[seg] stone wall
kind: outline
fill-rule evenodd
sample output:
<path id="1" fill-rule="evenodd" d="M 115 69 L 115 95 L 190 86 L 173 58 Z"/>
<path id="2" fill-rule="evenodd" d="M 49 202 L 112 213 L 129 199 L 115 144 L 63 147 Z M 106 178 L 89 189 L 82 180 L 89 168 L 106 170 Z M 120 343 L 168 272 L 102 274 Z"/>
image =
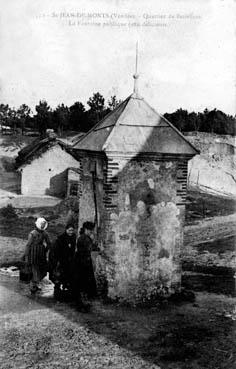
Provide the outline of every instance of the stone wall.
<path id="1" fill-rule="evenodd" d="M 100 244 L 102 256 L 97 258 L 97 277 L 99 281 L 102 274 L 106 278 L 109 297 L 133 303 L 151 298 L 157 293 L 171 290 L 180 286 L 180 265 L 179 256 L 182 243 L 182 230 L 184 215 L 184 205 L 186 193 L 187 162 L 148 160 L 130 160 L 119 158 L 109 158 L 104 178 L 103 206 L 101 211 L 104 221 L 102 225 Z M 87 187 L 87 194 L 92 189 Z"/>

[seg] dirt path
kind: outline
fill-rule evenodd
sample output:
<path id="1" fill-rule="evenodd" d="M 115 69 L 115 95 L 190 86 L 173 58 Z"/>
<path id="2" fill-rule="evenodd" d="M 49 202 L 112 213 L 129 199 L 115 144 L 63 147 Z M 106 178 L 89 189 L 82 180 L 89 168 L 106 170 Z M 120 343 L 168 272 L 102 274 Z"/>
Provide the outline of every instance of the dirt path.
<path id="1" fill-rule="evenodd" d="M 33 299 L 28 296 L 27 287 L 13 278 L 0 276 L 0 312 L 0 345 L 3 350 L 0 354 L 1 360 L 0 369 L 25 368 L 36 369 L 79 368 L 99 368 L 182 369 L 214 369 L 233 368 L 236 361 L 236 339 L 233 327 L 235 315 L 235 299 L 207 294 L 197 294 L 196 302 L 174 305 L 166 302 L 153 308 L 146 309 L 122 307 L 117 305 L 103 305 L 99 300 L 94 304 L 90 313 L 84 314 L 77 312 L 71 304 L 59 303 L 54 303 L 49 286 L 44 287 L 43 294 Z"/>
<path id="2" fill-rule="evenodd" d="M 32 369 L 47 368 L 107 368 L 137 368 L 144 369 L 148 368 L 159 369 L 158 365 L 152 364 L 108 339 L 105 335 L 101 335 L 94 330 L 89 328 L 90 321 L 95 327 L 100 318 L 96 316 L 96 310 L 101 308 L 99 306 L 95 307 L 91 313 L 82 315 L 70 306 L 63 304 L 54 302 L 50 293 L 45 295 L 44 290 L 41 296 L 31 298 L 28 294 L 27 289 L 24 285 L 20 285 L 16 282 L 5 277 L 1 277 L 0 288 L 0 309 L 1 313 L 0 320 L 0 345 L 3 350 L 0 354 L 1 359 L 0 364 L 0 369 L 20 368 L 24 369 L 28 368 Z"/>

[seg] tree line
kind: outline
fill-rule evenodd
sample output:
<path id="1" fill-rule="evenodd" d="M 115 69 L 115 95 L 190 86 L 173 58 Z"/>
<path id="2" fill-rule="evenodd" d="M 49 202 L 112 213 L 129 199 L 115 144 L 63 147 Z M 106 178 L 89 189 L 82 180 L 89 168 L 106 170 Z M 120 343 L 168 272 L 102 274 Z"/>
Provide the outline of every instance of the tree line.
<path id="1" fill-rule="evenodd" d="M 60 104 L 54 109 L 51 108 L 46 100 L 40 100 L 38 104 L 35 107 L 36 114 L 32 114 L 31 109 L 26 104 L 22 104 L 18 109 L 12 108 L 8 105 L 0 104 L 0 123 L 2 126 L 9 127 L 15 132 L 20 132 L 23 134 L 30 130 L 39 132 L 41 136 L 45 135 L 47 129 L 54 129 L 60 137 L 64 132 L 69 130 L 81 132 L 86 132 L 90 129 L 107 114 L 111 111 L 121 102 L 115 95 L 111 96 L 106 103 L 104 97 L 98 92 L 93 94 L 93 96 L 88 99 L 87 104 L 89 108 L 87 110 L 82 102 L 78 101 L 69 107 L 64 104 Z"/>
<path id="2" fill-rule="evenodd" d="M 26 104 L 22 104 L 18 109 L 12 108 L 8 105 L 4 104 L 0 104 L 0 125 L 9 127 L 15 132 L 20 132 L 23 134 L 30 130 L 39 132 L 40 136 L 44 136 L 48 128 L 53 129 L 61 136 L 63 132 L 68 130 L 82 132 L 86 132 L 90 129 L 107 114 L 114 109 L 121 101 L 114 95 L 109 98 L 106 103 L 104 98 L 99 92 L 95 92 L 87 101 L 88 108 L 86 109 L 83 103 L 79 101 L 68 107 L 62 103 L 53 110 L 45 100 L 40 100 L 35 107 L 35 115 Z M 169 120 L 172 124 L 182 132 L 195 131 L 234 135 L 236 134 L 236 117 L 228 115 L 217 109 L 210 110 L 206 109 L 202 112 L 189 112 L 180 108 L 172 113 L 165 113 L 164 117 Z"/>
<path id="3" fill-rule="evenodd" d="M 179 109 L 172 113 L 165 113 L 164 116 L 167 119 L 177 128 L 182 132 L 196 131 L 214 133 L 222 135 L 236 135 L 236 118 L 221 111 L 216 109 L 210 110 L 206 109 L 202 112 L 194 113 L 196 112 L 190 112 L 190 114 L 187 110 Z"/>

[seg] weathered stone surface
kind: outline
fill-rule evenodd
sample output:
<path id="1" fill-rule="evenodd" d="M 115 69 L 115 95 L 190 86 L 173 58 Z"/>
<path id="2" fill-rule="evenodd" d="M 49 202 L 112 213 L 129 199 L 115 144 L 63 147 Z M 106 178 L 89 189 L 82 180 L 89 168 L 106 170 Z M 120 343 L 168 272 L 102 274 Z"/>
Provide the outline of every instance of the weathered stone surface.
<path id="1" fill-rule="evenodd" d="M 180 209 L 176 206 L 177 198 L 176 192 L 178 188 L 177 178 L 178 162 L 132 161 L 121 159 L 113 159 L 119 165 L 120 171 L 116 166 L 114 175 L 118 177 L 118 183 L 116 183 L 116 191 L 110 195 L 110 204 L 115 208 L 105 209 L 106 204 L 102 208 L 101 201 L 99 206 L 100 220 L 100 247 L 102 251 L 96 263 L 96 273 L 99 284 L 106 279 L 108 297 L 133 303 L 151 298 L 161 289 L 165 288 L 169 290 L 180 285 L 180 271 L 179 254 L 182 243 L 182 221 L 184 214 L 184 207 Z M 91 194 L 91 187 L 87 187 L 85 179 L 84 191 L 90 192 L 86 199 L 90 209 Z M 102 187 L 97 194 L 97 202 L 102 196 Z"/>
<path id="2" fill-rule="evenodd" d="M 98 241 L 101 252 L 95 261 L 97 282 L 99 290 L 105 289 L 110 298 L 134 303 L 152 298 L 163 289 L 169 292 L 176 288 L 179 288 L 181 279 L 179 255 L 183 240 L 182 232 L 185 206 L 178 203 L 184 199 L 180 197 L 185 190 L 181 186 L 186 183 L 186 161 L 145 159 L 136 158 L 112 157 L 107 158 L 98 155 L 81 157 L 82 179 L 82 186 L 80 199 L 79 222 L 80 227 L 85 220 L 95 221 L 97 212 L 98 235 Z M 180 196 L 177 191 L 181 191 Z"/>

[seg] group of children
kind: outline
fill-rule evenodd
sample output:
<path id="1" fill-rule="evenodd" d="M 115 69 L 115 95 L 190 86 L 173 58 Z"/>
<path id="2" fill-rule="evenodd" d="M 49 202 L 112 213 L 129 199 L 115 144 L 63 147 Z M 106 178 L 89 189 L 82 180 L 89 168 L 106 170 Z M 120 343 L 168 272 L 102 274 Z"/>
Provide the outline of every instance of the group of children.
<path id="1" fill-rule="evenodd" d="M 60 300 L 65 292 L 71 296 L 80 310 L 86 307 L 82 299 L 81 295 L 86 295 L 88 299 L 92 299 L 96 297 L 97 293 L 96 285 L 91 254 L 91 252 L 94 248 L 94 224 L 91 222 L 85 222 L 81 230 L 78 239 L 76 239 L 76 232 L 73 224 L 68 224 L 65 229 L 64 233 L 59 236 L 52 245 L 46 231 L 48 224 L 44 218 L 38 218 L 35 223 L 35 229 L 30 232 L 26 246 L 24 256 L 25 263 L 29 269 L 31 274 L 30 287 L 31 294 L 35 294 L 40 290 L 39 283 L 46 275 L 49 271 L 49 278 L 54 284 L 54 298 Z"/>

